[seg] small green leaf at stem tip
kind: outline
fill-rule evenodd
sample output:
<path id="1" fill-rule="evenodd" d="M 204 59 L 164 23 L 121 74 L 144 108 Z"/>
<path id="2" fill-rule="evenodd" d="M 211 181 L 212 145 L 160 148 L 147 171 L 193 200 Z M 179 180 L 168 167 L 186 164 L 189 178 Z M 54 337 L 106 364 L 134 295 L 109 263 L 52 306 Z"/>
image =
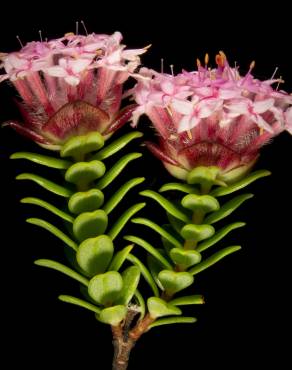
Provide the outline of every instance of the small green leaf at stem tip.
<path id="1" fill-rule="evenodd" d="M 34 225 L 41 227 L 50 232 L 61 240 L 75 251 L 77 251 L 78 247 L 78 245 L 64 233 L 56 227 L 48 222 L 44 220 L 37 218 L 30 218 L 25 221 L 27 222 Z"/>
<path id="2" fill-rule="evenodd" d="M 190 305 L 203 304 L 205 303 L 204 298 L 202 295 L 190 295 L 192 296 L 187 296 L 179 297 L 174 299 L 169 302 L 170 303 L 174 305 Z"/>
<path id="3" fill-rule="evenodd" d="M 22 198 L 20 202 L 24 204 L 30 204 L 39 206 L 45 209 L 58 216 L 64 220 L 68 222 L 73 223 L 74 219 L 72 216 L 60 210 L 56 207 L 47 202 L 42 200 L 38 198 L 31 197 Z"/>
<path id="4" fill-rule="evenodd" d="M 81 192 L 74 193 L 70 198 L 68 203 L 68 207 L 70 211 L 74 214 L 80 214 L 86 212 L 91 212 L 96 210 L 100 208 L 102 205 L 104 201 L 104 194 L 98 189 L 94 188 L 89 190 Z"/>
<path id="5" fill-rule="evenodd" d="M 192 224 L 186 224 L 181 230 L 181 236 L 186 240 L 200 241 L 206 239 L 210 237 L 215 233 L 215 229 L 211 225 L 205 224 L 200 225 Z"/>
<path id="6" fill-rule="evenodd" d="M 169 183 L 164 185 L 157 191 L 161 192 L 170 191 L 180 191 L 186 193 L 195 193 L 193 194 L 199 193 L 199 190 L 195 188 L 195 187 L 188 184 L 180 183 Z"/>
<path id="7" fill-rule="evenodd" d="M 108 271 L 106 273 L 94 276 L 89 282 L 88 291 L 90 297 L 100 304 L 107 307 L 115 303 L 120 296 L 123 286 L 123 280 L 121 274 L 115 271 Z"/>
<path id="8" fill-rule="evenodd" d="M 167 316 L 172 315 L 181 315 L 182 311 L 177 307 L 173 305 L 168 303 L 162 299 L 157 297 L 149 297 L 147 301 L 147 306 L 151 317 L 155 319 L 159 317 Z"/>
<path id="9" fill-rule="evenodd" d="M 124 156 L 111 167 L 105 174 L 97 183 L 96 186 L 101 190 L 102 190 L 108 186 L 123 170 L 127 165 L 127 164 L 136 159 L 141 157 L 142 155 L 141 153 L 133 152 L 135 153 L 130 153 Z"/>
<path id="10" fill-rule="evenodd" d="M 181 316 L 183 317 L 170 317 L 156 320 L 155 322 L 150 325 L 149 324 L 148 330 L 152 329 L 152 328 L 163 325 L 174 324 L 194 323 L 198 320 L 194 317 L 185 317 Z"/>
<path id="11" fill-rule="evenodd" d="M 198 245 L 196 249 L 199 253 L 207 249 L 215 244 L 225 237 L 228 233 L 235 229 L 242 227 L 246 225 L 246 223 L 242 222 L 236 222 L 222 228 L 218 231 L 211 237 L 206 240 L 203 241 L 199 244 Z"/>
<path id="12" fill-rule="evenodd" d="M 225 248 L 215 253 L 201 262 L 201 263 L 195 266 L 188 271 L 190 274 L 195 275 L 206 269 L 210 267 L 222 259 L 226 256 L 235 252 L 241 249 L 241 246 L 232 246 Z"/>
<path id="13" fill-rule="evenodd" d="M 43 165 L 51 168 L 60 169 L 65 169 L 69 168 L 72 164 L 72 162 L 65 160 L 48 156 L 35 153 L 27 152 L 16 152 L 10 156 L 10 159 L 25 159 L 41 165 Z"/>
<path id="14" fill-rule="evenodd" d="M 98 307 L 84 300 L 80 299 L 79 298 L 67 295 L 60 295 L 58 298 L 59 300 L 63 302 L 72 304 L 77 306 L 82 307 L 98 314 L 101 312 L 101 308 Z"/>
<path id="15" fill-rule="evenodd" d="M 131 132 L 127 134 L 126 134 L 118 139 L 107 145 L 93 156 L 92 159 L 96 159 L 101 160 L 105 159 L 113 155 L 123 148 L 131 141 L 134 139 L 139 138 L 143 136 L 143 133 L 142 133 L 138 131 L 134 132 Z"/>
<path id="16" fill-rule="evenodd" d="M 15 178 L 18 180 L 28 180 L 32 181 L 36 183 L 47 190 L 53 193 L 63 197 L 69 198 L 73 193 L 72 191 L 49 180 L 37 175 L 29 173 L 22 173 Z"/>
<path id="17" fill-rule="evenodd" d="M 136 213 L 140 210 L 145 207 L 146 203 L 139 203 L 135 205 L 134 205 L 124 212 L 118 219 L 107 233 L 112 239 L 113 240 L 115 239 L 126 224 L 131 218 Z"/>
<path id="18" fill-rule="evenodd" d="M 150 190 L 145 190 L 139 193 L 140 195 L 148 197 L 154 200 L 158 203 L 170 214 L 180 220 L 186 223 L 190 223 L 190 221 L 187 215 L 172 203 L 169 201 L 164 197 L 158 193 L 154 191 Z"/>
<path id="19" fill-rule="evenodd" d="M 75 218 L 73 225 L 73 230 L 74 236 L 79 240 L 77 241 L 82 242 L 88 238 L 92 238 L 105 233 L 108 223 L 108 218 L 106 214 L 103 210 L 99 209 L 91 212 L 86 212 L 82 213 Z"/>
<path id="20" fill-rule="evenodd" d="M 271 175 L 271 172 L 267 170 L 259 170 L 253 172 L 241 180 L 229 186 L 225 187 L 219 187 L 211 191 L 210 195 L 215 196 L 213 197 L 218 197 L 230 194 L 243 188 L 260 178 L 265 177 Z"/>
<path id="21" fill-rule="evenodd" d="M 88 162 L 78 162 L 71 165 L 68 169 L 65 174 L 65 180 L 78 186 L 86 185 L 86 186 L 104 175 L 106 168 L 104 164 L 100 161 L 95 160 Z"/>
<path id="22" fill-rule="evenodd" d="M 142 183 L 145 179 L 144 177 L 137 177 L 139 178 L 135 178 L 128 181 L 119 188 L 111 197 L 106 203 L 103 207 L 103 210 L 108 214 L 113 211 L 113 210 L 120 202 L 131 189 L 136 186 Z"/>
<path id="23" fill-rule="evenodd" d="M 66 142 L 63 146 L 60 153 L 61 157 L 72 157 L 76 159 L 84 157 L 84 155 L 93 151 L 96 151 L 103 147 L 104 143 L 104 139 L 100 133 L 96 131 L 90 132 L 84 135 L 80 135 L 72 137 L 68 140 Z"/>
<path id="24" fill-rule="evenodd" d="M 117 301 L 116 304 L 128 305 L 133 297 L 138 286 L 138 285 L 140 278 L 141 273 L 139 267 L 137 266 L 131 266 L 124 270 L 122 274 L 123 282 L 123 287 L 120 296 Z"/>
<path id="25" fill-rule="evenodd" d="M 213 212 L 219 210 L 220 206 L 218 201 L 217 200 L 217 199 L 210 195 L 206 195 L 188 194 L 182 199 L 181 203 L 183 207 L 188 209 L 194 212 L 195 211 L 200 211 L 204 213 L 205 214 L 206 213 Z"/>
<path id="26" fill-rule="evenodd" d="M 186 272 L 179 272 L 166 270 L 162 270 L 158 275 L 158 278 L 165 290 L 167 294 L 171 296 L 180 291 L 188 287 L 194 282 L 194 278 L 193 277 L 190 273 Z"/>
<path id="27" fill-rule="evenodd" d="M 160 254 L 157 249 L 152 246 L 152 245 L 141 238 L 135 236 L 129 235 L 127 235 L 123 237 L 124 239 L 142 247 L 143 248 L 155 258 L 167 269 L 173 270 L 171 265 L 167 260 L 167 259 Z"/>
<path id="28" fill-rule="evenodd" d="M 187 250 L 179 248 L 172 248 L 170 251 L 170 256 L 173 262 L 177 265 L 181 266 L 184 270 L 198 263 L 200 263 L 201 259 L 202 258 L 200 253 L 196 250 Z"/>
<path id="29" fill-rule="evenodd" d="M 147 226 L 155 231 L 168 241 L 173 245 L 178 248 L 182 248 L 182 244 L 169 233 L 161 227 L 155 223 L 148 219 L 144 218 L 135 218 L 130 221 L 136 224 L 139 224 Z"/>
<path id="30" fill-rule="evenodd" d="M 126 307 L 122 305 L 114 305 L 116 306 L 106 308 L 101 311 L 101 312 L 97 317 L 98 320 L 106 324 L 108 324 L 112 326 L 116 326 L 120 324 L 125 318 L 127 314 L 127 307 Z"/>
<path id="31" fill-rule="evenodd" d="M 224 218 L 228 216 L 235 210 L 244 202 L 249 199 L 253 197 L 255 195 L 247 193 L 249 194 L 243 194 L 236 197 L 226 203 L 217 211 L 207 216 L 204 220 L 204 222 L 208 224 L 212 224 L 219 221 Z"/>
<path id="32" fill-rule="evenodd" d="M 40 266 L 50 268 L 63 273 L 64 274 L 76 280 L 82 284 L 87 287 L 89 284 L 89 280 L 87 279 L 83 276 L 70 268 L 58 262 L 52 260 L 46 259 L 39 259 L 34 262 L 34 264 Z"/>

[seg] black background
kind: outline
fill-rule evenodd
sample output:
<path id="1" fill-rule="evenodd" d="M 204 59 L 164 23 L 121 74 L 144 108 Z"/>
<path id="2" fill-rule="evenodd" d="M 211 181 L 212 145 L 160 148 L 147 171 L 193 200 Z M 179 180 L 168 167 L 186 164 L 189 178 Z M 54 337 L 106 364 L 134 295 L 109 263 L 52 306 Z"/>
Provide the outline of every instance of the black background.
<path id="1" fill-rule="evenodd" d="M 247 227 L 234 232 L 226 241 L 227 245 L 241 244 L 243 249 L 197 277 L 196 293 L 205 295 L 206 305 L 189 309 L 186 313 L 198 316 L 198 324 L 164 327 L 151 330 L 139 341 L 133 353 L 129 370 L 148 368 L 160 369 L 263 368 L 269 366 L 279 369 L 289 368 L 289 346 L 286 336 L 290 331 L 289 299 L 290 293 L 291 205 L 291 157 L 292 138 L 285 132 L 269 146 L 264 147 L 256 168 L 267 168 L 273 172 L 271 177 L 260 180 L 248 189 L 257 195 L 230 217 L 230 221 L 247 221 Z M 42 2 L 35 5 L 7 3 L 1 10 L 1 51 L 12 51 L 18 48 L 16 34 L 25 42 L 38 38 L 38 30 L 42 29 L 43 37 L 59 37 L 66 32 L 75 30 L 75 20 L 84 20 L 89 32 L 111 33 L 118 29 L 124 34 L 124 42 L 131 48 L 153 45 L 143 60 L 144 65 L 159 68 L 162 56 L 167 64 L 174 64 L 175 72 L 193 68 L 197 57 L 203 57 L 207 51 L 212 58 L 218 50 L 224 50 L 231 62 L 237 61 L 243 71 L 247 70 L 251 61 L 256 60 L 255 76 L 269 79 L 277 65 L 286 83 L 283 88 L 292 91 L 292 62 L 290 22 L 286 6 L 278 1 L 271 9 L 255 3 L 191 3 L 182 1 L 171 4 L 161 4 L 157 1 L 155 5 L 148 2 L 65 3 Z M 109 369 L 112 355 L 110 330 L 107 326 L 97 323 L 91 313 L 57 301 L 58 294 L 79 294 L 73 281 L 57 273 L 36 267 L 31 263 L 38 258 L 62 258 L 62 249 L 54 237 L 24 222 L 25 217 L 44 214 L 34 208 L 18 204 L 20 197 L 45 194 L 34 185 L 15 181 L 16 174 L 31 170 L 31 165 L 7 160 L 10 153 L 20 150 L 38 150 L 36 146 L 6 128 L 0 131 L 1 187 L 1 320 L 3 347 L 2 361 L 8 361 L 7 369 L 23 367 L 34 369 L 59 367 Z M 144 156 L 139 165 L 132 164 L 128 170 L 128 176 L 147 175 L 146 185 L 157 189 L 160 184 L 170 179 L 160 164 L 142 148 Z M 2 85 L 0 92 L 0 108 L 1 122 L 18 114 L 11 100 L 11 91 Z M 158 222 L 162 214 L 149 202 L 148 211 Z M 147 126 L 145 119 L 140 128 Z"/>

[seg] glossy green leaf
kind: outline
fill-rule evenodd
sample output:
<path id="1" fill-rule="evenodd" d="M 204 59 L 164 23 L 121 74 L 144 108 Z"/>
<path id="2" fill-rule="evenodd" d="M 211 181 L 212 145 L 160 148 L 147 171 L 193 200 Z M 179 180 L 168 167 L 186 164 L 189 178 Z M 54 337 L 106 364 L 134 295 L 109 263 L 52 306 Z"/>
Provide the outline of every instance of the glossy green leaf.
<path id="1" fill-rule="evenodd" d="M 79 214 L 85 212 L 90 212 L 99 209 L 102 205 L 104 201 L 104 194 L 98 189 L 91 189 L 87 191 L 74 193 L 70 198 L 68 203 L 68 207 L 70 211 L 74 214 Z"/>
<path id="2" fill-rule="evenodd" d="M 126 224 L 133 216 L 136 213 L 140 210 L 145 207 L 146 204 L 144 203 L 139 203 L 135 205 L 134 205 L 124 212 L 118 219 L 114 224 L 107 234 L 114 240 L 115 239 Z"/>
<path id="3" fill-rule="evenodd" d="M 98 150 L 103 147 L 104 143 L 104 139 L 100 133 L 96 131 L 88 133 L 84 135 L 80 135 L 72 137 L 63 145 L 60 153 L 61 157 L 73 157 L 77 159 L 83 158 L 85 154 L 93 152 Z"/>
<path id="4" fill-rule="evenodd" d="M 144 181 L 146 179 L 143 177 L 138 177 L 140 178 L 135 178 L 130 180 L 120 187 L 111 197 L 104 206 L 103 210 L 108 214 L 115 208 L 124 197 L 131 189 Z"/>
<path id="5" fill-rule="evenodd" d="M 131 132 L 127 134 L 124 135 L 118 139 L 109 144 L 108 144 L 101 150 L 93 156 L 93 159 L 103 160 L 113 155 L 123 148 L 130 142 L 134 139 L 139 138 L 143 136 L 143 133 L 137 131 L 135 132 Z"/>
<path id="6" fill-rule="evenodd" d="M 203 189 L 208 189 L 213 185 L 215 184 L 224 185 L 224 183 L 220 182 L 217 178 L 220 172 L 219 168 L 215 166 L 207 166 L 209 167 L 202 166 L 198 166 L 189 172 L 187 179 L 188 184 L 200 184 Z"/>
<path id="7" fill-rule="evenodd" d="M 259 170 L 253 172 L 245 177 L 241 180 L 229 186 L 225 187 L 219 187 L 213 190 L 211 193 L 212 196 L 218 197 L 230 194 L 243 188 L 247 186 L 258 179 L 271 175 L 271 172 L 266 170 Z"/>
<path id="8" fill-rule="evenodd" d="M 172 295 L 186 288 L 191 285 L 194 281 L 193 277 L 190 273 L 186 272 L 180 272 L 165 270 L 164 270 L 159 273 L 158 278 L 165 290 L 168 295 Z"/>
<path id="9" fill-rule="evenodd" d="M 205 218 L 204 222 L 208 224 L 212 224 L 219 221 L 224 218 L 228 216 L 235 210 L 244 202 L 249 199 L 253 197 L 253 194 L 244 194 L 236 197 L 226 203 L 217 211 L 211 214 Z"/>
<path id="10" fill-rule="evenodd" d="M 67 245 L 76 251 L 78 248 L 77 244 L 72 240 L 64 233 L 53 225 L 46 221 L 38 218 L 30 218 L 26 220 L 26 221 L 31 224 L 41 227 L 50 232 L 61 240 Z"/>
<path id="11" fill-rule="evenodd" d="M 138 305 L 140 310 L 140 314 L 139 321 L 142 320 L 145 315 L 146 309 L 146 305 L 144 299 L 142 295 L 139 291 L 140 290 L 136 289 L 135 296 Z"/>
<path id="12" fill-rule="evenodd" d="M 159 192 L 172 191 L 180 191 L 184 193 L 191 193 L 196 194 L 198 193 L 198 189 L 195 187 L 188 184 L 182 183 L 168 183 L 164 185 L 159 189 Z"/>
<path id="13" fill-rule="evenodd" d="M 178 234 L 180 238 L 181 236 L 180 234 L 181 230 L 185 224 L 185 222 L 183 222 L 175 217 L 168 213 L 167 212 L 167 217 L 169 221 L 171 226 L 177 234 Z M 188 224 L 190 221 L 189 219 Z"/>
<path id="14" fill-rule="evenodd" d="M 41 165 L 57 169 L 66 169 L 70 167 L 72 163 L 72 162 L 48 156 L 35 153 L 27 152 L 19 152 L 12 154 L 9 159 L 25 159 Z"/>
<path id="15" fill-rule="evenodd" d="M 127 314 L 127 309 L 125 306 L 121 305 L 115 305 L 117 306 L 110 307 L 103 309 L 99 315 L 98 316 L 98 320 L 106 324 L 108 324 L 112 326 L 116 326 L 120 324 L 125 318 Z"/>
<path id="16" fill-rule="evenodd" d="M 149 313 L 152 318 L 156 318 L 165 316 L 174 315 L 181 315 L 181 310 L 177 307 L 173 305 L 168 303 L 162 299 L 157 297 L 150 297 L 147 301 L 147 305 Z"/>
<path id="17" fill-rule="evenodd" d="M 86 212 L 79 215 L 75 218 L 73 225 L 73 232 L 76 238 L 81 242 L 85 239 L 95 237 L 104 233 L 107 227 L 108 221 L 107 214 L 102 210 L 101 209 L 91 212 Z"/>
<path id="18" fill-rule="evenodd" d="M 86 186 L 92 182 L 103 176 L 106 170 L 105 165 L 100 161 L 95 160 L 88 162 L 80 162 L 76 163 L 69 167 L 65 174 L 66 181 L 74 184 L 80 186 L 78 187 Z"/>
<path id="19" fill-rule="evenodd" d="M 37 175 L 29 173 L 22 173 L 15 178 L 18 180 L 29 180 L 34 182 L 49 191 L 60 196 L 68 198 L 72 195 L 72 191 L 49 180 Z"/>
<path id="20" fill-rule="evenodd" d="M 53 269 L 62 273 L 76 280 L 82 284 L 87 287 L 89 284 L 89 280 L 87 279 L 83 276 L 70 268 L 58 262 L 52 260 L 46 259 L 39 259 L 34 262 L 36 265 Z"/>
<path id="21" fill-rule="evenodd" d="M 140 246 L 143 248 L 154 257 L 167 269 L 172 269 L 172 268 L 171 264 L 167 261 L 167 259 L 162 256 L 161 253 L 158 252 L 156 248 L 155 248 L 150 244 L 141 238 L 135 236 L 129 235 L 125 236 L 124 235 L 124 239 Z"/>
<path id="22" fill-rule="evenodd" d="M 212 246 L 218 242 L 223 238 L 231 231 L 238 228 L 245 226 L 245 223 L 241 222 L 235 222 L 237 223 L 233 223 L 222 228 L 217 232 L 210 238 L 202 242 L 197 246 L 196 250 L 199 252 L 201 252 L 207 249 Z"/>
<path id="23" fill-rule="evenodd" d="M 153 279 L 150 273 L 144 264 L 136 257 L 130 253 L 129 253 L 127 257 L 127 259 L 135 265 L 138 266 L 140 270 L 142 275 L 151 288 L 155 296 L 159 296 L 159 292 L 154 280 Z"/>
<path id="24" fill-rule="evenodd" d="M 123 288 L 121 292 L 120 296 L 116 303 L 119 304 L 125 305 L 127 306 L 133 297 L 138 286 L 140 278 L 141 273 L 139 267 L 137 266 L 130 266 L 122 273 L 123 283 Z"/>
<path id="25" fill-rule="evenodd" d="M 79 265 L 89 276 L 93 276 L 105 272 L 113 256 L 114 248 L 112 241 L 107 235 L 101 235 L 94 238 L 87 239 L 81 243 L 79 247 L 76 255 L 77 261 Z"/>
<path id="26" fill-rule="evenodd" d="M 101 309 L 98 307 L 84 300 L 80 299 L 79 298 L 67 295 L 61 295 L 57 298 L 62 301 L 68 303 L 79 306 L 94 312 L 98 314 L 101 312 Z"/>
<path id="27" fill-rule="evenodd" d="M 157 320 L 150 325 L 149 326 L 148 330 L 153 329 L 151 328 L 157 327 L 162 325 L 177 324 L 194 323 L 198 320 L 194 317 L 187 317 L 181 316 L 183 317 L 171 317 Z"/>
<path id="28" fill-rule="evenodd" d="M 134 246 L 133 244 L 124 248 L 120 251 L 115 254 L 108 268 L 109 271 L 118 271 L 121 267 L 127 258 L 128 254 L 130 253 Z"/>
<path id="29" fill-rule="evenodd" d="M 47 202 L 38 198 L 31 197 L 27 197 L 22 199 L 21 198 L 21 203 L 27 204 L 31 204 L 39 206 L 46 209 L 66 221 L 73 223 L 74 219 L 72 216 L 54 206 Z"/>
<path id="30" fill-rule="evenodd" d="M 184 222 L 189 223 L 190 221 L 186 214 L 184 213 L 177 207 L 172 203 L 158 193 L 154 191 L 150 190 L 147 190 L 140 192 L 140 195 L 148 197 L 154 200 L 160 204 L 168 213 L 180 220 Z"/>
<path id="31" fill-rule="evenodd" d="M 189 296 L 185 296 L 176 298 L 170 301 L 171 304 L 180 306 L 181 305 L 190 305 L 203 304 L 205 303 L 204 298 L 202 295 L 193 295 Z"/>
<path id="32" fill-rule="evenodd" d="M 188 209 L 194 212 L 195 211 L 199 211 L 205 213 L 213 212 L 219 210 L 220 206 L 219 203 L 216 198 L 213 197 L 209 195 L 188 194 L 182 199 L 181 203 L 183 207 Z"/>
<path id="33" fill-rule="evenodd" d="M 127 164 L 136 159 L 141 157 L 143 155 L 140 153 L 131 153 L 124 156 L 111 167 L 105 174 L 97 183 L 97 189 L 98 187 L 101 191 L 102 190 L 108 186 L 123 170 L 127 165 Z"/>
<path id="34" fill-rule="evenodd" d="M 201 263 L 195 266 L 189 270 L 189 273 L 193 275 L 197 274 L 202 271 L 203 271 L 216 263 L 222 259 L 226 256 L 237 251 L 241 249 L 241 247 L 239 246 L 232 246 L 223 249 L 215 253 L 201 262 Z"/>
<path id="35" fill-rule="evenodd" d="M 92 278 L 89 283 L 88 290 L 89 295 L 93 298 L 96 302 L 105 306 L 111 306 L 119 297 L 123 287 L 123 281 L 122 277 L 118 272 L 114 271 L 110 271 L 103 274 L 98 275 Z"/>
<path id="36" fill-rule="evenodd" d="M 196 250 L 186 250 L 179 248 L 172 248 L 170 252 L 170 256 L 172 260 L 175 264 L 180 266 L 184 268 L 185 269 L 190 267 L 200 262 L 201 260 L 201 254 Z"/>
<path id="37" fill-rule="evenodd" d="M 193 224 L 186 224 L 181 230 L 181 236 L 186 240 L 191 240 L 198 241 L 206 239 L 210 237 L 215 233 L 215 229 L 210 225 L 206 224 L 199 225 Z"/>
<path id="38" fill-rule="evenodd" d="M 155 231 L 159 234 L 164 238 L 168 240 L 170 243 L 179 248 L 183 247 L 182 246 L 180 242 L 174 237 L 164 229 L 152 221 L 148 219 L 144 218 L 135 218 L 130 221 L 136 224 L 139 224 L 144 225 L 149 227 Z"/>
<path id="39" fill-rule="evenodd" d="M 152 255 L 148 254 L 147 259 L 147 265 L 150 272 L 157 286 L 162 290 L 164 289 L 161 283 L 158 278 L 158 274 L 164 269 L 164 266 L 155 258 Z"/>

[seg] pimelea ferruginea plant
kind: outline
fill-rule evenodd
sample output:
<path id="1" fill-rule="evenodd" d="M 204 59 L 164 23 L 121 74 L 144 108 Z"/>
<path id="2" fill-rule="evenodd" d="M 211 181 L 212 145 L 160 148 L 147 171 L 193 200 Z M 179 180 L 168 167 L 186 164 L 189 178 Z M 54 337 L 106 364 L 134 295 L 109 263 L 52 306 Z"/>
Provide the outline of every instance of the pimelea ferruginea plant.
<path id="1" fill-rule="evenodd" d="M 130 351 L 142 334 L 157 326 L 175 323 L 194 323 L 196 318 L 183 316 L 180 306 L 204 303 L 203 296 L 194 293 L 194 276 L 241 247 L 237 246 L 226 247 L 207 257 L 200 254 L 215 244 L 231 231 L 244 225 L 241 221 L 229 224 L 216 231 L 213 225 L 226 217 L 252 194 L 239 195 L 221 206 L 217 198 L 233 193 L 259 178 L 268 175 L 269 171 L 258 171 L 248 174 L 258 157 L 259 148 L 274 136 L 284 130 L 292 131 L 291 97 L 270 87 L 275 80 L 261 82 L 253 78 L 250 70 L 246 76 L 241 77 L 237 68 L 230 68 L 223 53 L 217 56 L 218 69 L 199 66 L 197 72 L 184 72 L 176 76 L 162 74 L 143 68 L 138 73 L 139 57 L 146 49 L 128 50 L 122 45 L 120 32 L 110 36 L 93 34 L 85 36 L 69 34 L 57 40 L 30 43 L 17 52 L 1 56 L 6 73 L 0 79 L 9 79 L 16 88 L 22 100 L 17 103 L 25 121 L 5 123 L 49 150 L 54 150 L 53 155 L 22 152 L 14 153 L 11 158 L 24 159 L 59 170 L 64 174 L 65 185 L 60 185 L 35 174 L 27 173 L 18 175 L 17 179 L 34 181 L 45 189 L 65 199 L 63 211 L 46 201 L 35 197 L 25 198 L 21 202 L 39 206 L 54 214 L 61 223 L 59 228 L 40 218 L 29 218 L 28 222 L 43 228 L 55 235 L 66 245 L 69 267 L 55 261 L 45 259 L 37 260 L 36 264 L 62 272 L 82 284 L 80 297 L 60 295 L 61 300 L 93 311 L 97 320 L 111 326 L 114 340 L 113 370 L 127 369 Z M 132 244 L 120 247 L 116 240 L 126 224 L 146 203 L 138 203 L 125 210 L 115 221 L 110 215 L 129 190 L 143 182 L 144 178 L 133 178 L 125 183 L 107 200 L 103 192 L 118 176 L 130 161 L 140 157 L 140 152 L 123 155 L 109 170 L 103 161 L 117 153 L 133 139 L 140 137 L 141 133 L 133 131 L 108 144 L 106 140 L 130 118 L 136 124 L 141 114 L 147 114 L 160 135 L 160 144 L 147 143 L 150 150 L 161 159 L 171 174 L 182 181 L 165 184 L 159 192 L 172 190 L 186 194 L 178 202 L 169 200 L 153 190 L 141 191 L 141 195 L 156 200 L 167 212 L 166 224 L 160 225 L 143 217 L 131 219 L 133 223 L 148 226 L 162 237 L 162 248 L 157 248 L 139 236 L 129 235 L 123 237 Z M 135 98 L 136 104 L 127 105 L 120 111 L 123 84 L 131 75 L 138 80 L 136 86 L 123 95 Z M 143 263 L 135 255 L 134 244 L 147 250 L 147 260 Z M 151 288 L 151 294 L 137 290 L 141 275 Z M 181 292 L 189 287 L 188 296 Z"/>

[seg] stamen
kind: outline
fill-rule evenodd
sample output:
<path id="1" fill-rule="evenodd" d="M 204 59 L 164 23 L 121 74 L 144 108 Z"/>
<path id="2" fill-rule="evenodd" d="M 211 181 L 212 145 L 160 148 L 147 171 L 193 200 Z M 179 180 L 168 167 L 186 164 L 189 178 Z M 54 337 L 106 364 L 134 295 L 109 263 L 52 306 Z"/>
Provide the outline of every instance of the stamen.
<path id="1" fill-rule="evenodd" d="M 166 109 L 168 113 L 172 118 L 173 114 L 170 107 L 168 106 L 166 106 Z"/>
<path id="2" fill-rule="evenodd" d="M 254 70 L 255 65 L 255 61 L 252 61 L 250 64 L 249 72 L 247 73 L 250 73 L 253 68 Z"/>
<path id="3" fill-rule="evenodd" d="M 165 73 L 164 72 L 164 60 L 165 59 L 161 58 L 161 74 Z"/>
<path id="4" fill-rule="evenodd" d="M 187 130 L 187 134 L 190 140 L 192 140 L 193 137 L 192 136 L 191 130 Z"/>
<path id="5" fill-rule="evenodd" d="M 85 21 L 81 20 L 81 23 L 83 27 L 86 34 L 86 36 L 88 36 L 88 32 L 84 22 Z"/>
<path id="6" fill-rule="evenodd" d="M 261 136 L 264 132 L 264 128 L 262 127 L 260 127 L 259 130 L 259 135 Z"/>
<path id="7" fill-rule="evenodd" d="M 278 67 L 276 67 L 270 79 L 273 80 L 278 70 Z"/>
<path id="8" fill-rule="evenodd" d="M 174 66 L 172 63 L 170 66 L 172 76 L 174 76 Z"/>
<path id="9" fill-rule="evenodd" d="M 76 32 L 75 32 L 77 36 L 79 33 L 79 22 L 78 21 L 74 22 L 77 24 L 75 24 L 76 28 Z"/>
<path id="10" fill-rule="evenodd" d="M 197 57 L 196 62 L 198 69 L 201 67 L 201 62 L 199 58 L 198 59 Z"/>
<path id="11" fill-rule="evenodd" d="M 40 41 L 43 42 L 42 35 L 42 31 L 41 30 L 37 31 L 39 32 Z"/>
<path id="12" fill-rule="evenodd" d="M 276 88 L 276 92 L 279 88 L 279 86 L 280 84 L 285 82 L 282 78 L 282 77 L 281 75 L 278 81 L 277 87 Z"/>
<path id="13" fill-rule="evenodd" d="M 17 35 L 16 37 L 18 41 L 19 42 L 21 47 L 23 48 L 24 46 L 19 36 Z"/>
<path id="14" fill-rule="evenodd" d="M 209 62 L 209 54 L 207 53 L 206 52 L 204 60 L 205 64 L 205 67 L 207 67 Z"/>

